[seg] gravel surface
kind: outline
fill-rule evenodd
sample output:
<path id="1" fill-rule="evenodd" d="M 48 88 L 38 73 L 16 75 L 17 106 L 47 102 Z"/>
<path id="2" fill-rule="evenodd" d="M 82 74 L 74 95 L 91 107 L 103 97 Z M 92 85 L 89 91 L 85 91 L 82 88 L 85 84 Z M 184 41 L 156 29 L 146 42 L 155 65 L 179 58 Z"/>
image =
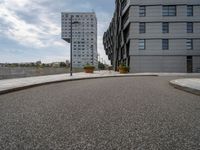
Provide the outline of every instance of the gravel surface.
<path id="1" fill-rule="evenodd" d="M 78 81 L 66 82 L 37 87 L 0 96 L 0 149 L 17 150 L 29 149 L 48 150 L 102 150 L 196 150 L 200 149 L 200 97 L 174 88 L 169 85 L 169 81 L 177 77 L 126 77 L 124 78 L 118 78 L 98 79 Z"/>

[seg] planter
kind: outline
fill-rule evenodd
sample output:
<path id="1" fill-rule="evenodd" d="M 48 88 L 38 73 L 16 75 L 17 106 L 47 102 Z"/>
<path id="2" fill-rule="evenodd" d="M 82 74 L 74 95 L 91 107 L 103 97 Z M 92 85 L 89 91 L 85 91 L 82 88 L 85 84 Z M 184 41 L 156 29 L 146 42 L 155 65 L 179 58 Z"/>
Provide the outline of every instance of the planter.
<path id="1" fill-rule="evenodd" d="M 93 66 L 85 66 L 84 69 L 85 73 L 93 73 L 95 69 L 95 67 Z"/>
<path id="2" fill-rule="evenodd" d="M 118 69 L 120 73 L 121 74 L 125 74 L 129 72 L 129 67 L 127 67 L 127 66 L 122 64 L 122 65 L 119 66 Z"/>
<path id="3" fill-rule="evenodd" d="M 128 68 L 119 68 L 119 70 L 120 74 L 124 74 L 128 73 Z"/>
<path id="4" fill-rule="evenodd" d="M 94 71 L 94 69 L 84 69 L 85 73 L 93 73 Z"/>

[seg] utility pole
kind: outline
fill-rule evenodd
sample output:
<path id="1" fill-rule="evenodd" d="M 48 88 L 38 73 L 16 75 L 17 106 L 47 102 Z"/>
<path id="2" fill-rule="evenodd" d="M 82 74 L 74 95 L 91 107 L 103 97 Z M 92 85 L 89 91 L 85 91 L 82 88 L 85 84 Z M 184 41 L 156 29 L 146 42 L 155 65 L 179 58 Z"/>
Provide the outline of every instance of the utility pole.
<path id="1" fill-rule="evenodd" d="M 72 23 L 73 16 L 71 14 L 71 37 L 70 44 L 71 42 L 70 49 L 70 76 L 72 76 L 72 41 L 73 43 L 72 39 L 73 39 L 72 37 L 73 33 L 72 35 L 73 30 L 72 32 L 73 28 L 72 29 L 73 21 Z"/>
<path id="2" fill-rule="evenodd" d="M 73 72 L 72 70 L 73 66 L 72 65 L 73 61 L 72 58 L 73 60 L 72 56 L 74 56 L 72 54 L 73 50 L 72 52 L 73 44 L 73 24 L 80 24 L 80 22 L 76 21 L 73 22 L 73 15 L 71 15 L 71 35 L 70 44 L 71 42 L 70 49 L 70 58 L 71 56 L 70 61 L 70 76 L 72 76 Z"/>

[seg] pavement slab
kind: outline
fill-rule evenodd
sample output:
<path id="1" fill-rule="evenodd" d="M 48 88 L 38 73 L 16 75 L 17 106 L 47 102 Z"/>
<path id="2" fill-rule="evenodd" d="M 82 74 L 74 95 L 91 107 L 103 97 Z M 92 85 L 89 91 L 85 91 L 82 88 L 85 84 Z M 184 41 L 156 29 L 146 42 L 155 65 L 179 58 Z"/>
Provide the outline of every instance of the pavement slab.
<path id="1" fill-rule="evenodd" d="M 48 84 L 52 83 L 68 81 L 80 80 L 89 79 L 102 78 L 113 77 L 117 77 L 136 76 L 156 76 L 156 74 L 150 73 L 132 74 L 119 74 L 118 72 L 110 71 L 96 71 L 92 74 L 88 73 L 82 73 L 84 72 L 78 73 L 74 73 L 72 77 L 68 74 L 62 74 L 52 75 L 33 77 L 20 78 L 12 79 L 0 80 L 0 94 L 4 94 L 10 92 L 19 90 L 40 85 Z"/>
<path id="2" fill-rule="evenodd" d="M 142 73 L 133 73 L 123 74 L 119 74 L 119 72 L 109 71 L 96 71 L 92 74 L 84 73 L 83 72 L 79 73 L 74 73 L 72 77 L 68 74 L 62 74 L 52 75 L 42 76 L 32 77 L 20 78 L 12 79 L 0 80 L 0 94 L 4 94 L 10 92 L 16 91 L 24 89 L 31 87 L 47 84 L 59 82 L 70 81 L 78 80 L 91 79 L 101 78 L 118 77 L 123 77 L 142 76 L 195 76 L 200 76 L 200 73 L 189 74 L 185 73 Z"/>
<path id="3" fill-rule="evenodd" d="M 183 90 L 194 94 L 200 95 L 200 78 L 186 78 L 184 79 L 178 79 L 170 81 L 170 84 L 176 88 L 181 89 L 179 90 Z"/>

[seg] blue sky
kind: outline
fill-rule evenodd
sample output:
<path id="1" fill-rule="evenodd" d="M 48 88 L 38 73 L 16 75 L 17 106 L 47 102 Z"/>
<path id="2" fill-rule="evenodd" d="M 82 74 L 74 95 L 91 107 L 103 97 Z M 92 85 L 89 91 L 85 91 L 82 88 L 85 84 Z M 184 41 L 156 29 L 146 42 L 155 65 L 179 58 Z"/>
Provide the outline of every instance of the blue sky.
<path id="1" fill-rule="evenodd" d="M 114 9 L 114 0 L 0 0 L 0 63 L 11 62 L 28 62 L 40 60 L 45 63 L 50 62 L 64 61 L 69 58 L 70 54 L 70 45 L 61 39 L 61 11 L 95 11 L 97 16 L 98 22 L 98 52 L 108 63 L 107 57 L 103 48 L 102 39 L 103 33 L 107 29 L 112 17 Z"/>

